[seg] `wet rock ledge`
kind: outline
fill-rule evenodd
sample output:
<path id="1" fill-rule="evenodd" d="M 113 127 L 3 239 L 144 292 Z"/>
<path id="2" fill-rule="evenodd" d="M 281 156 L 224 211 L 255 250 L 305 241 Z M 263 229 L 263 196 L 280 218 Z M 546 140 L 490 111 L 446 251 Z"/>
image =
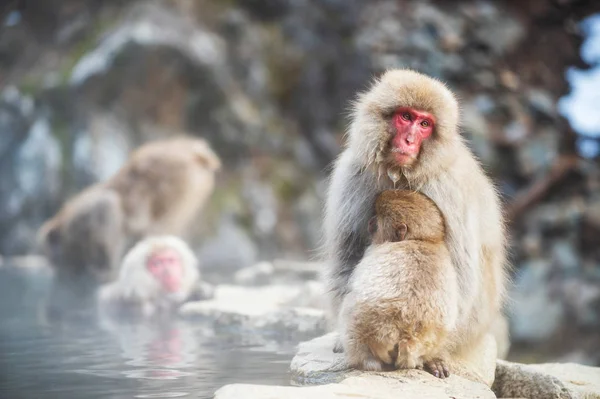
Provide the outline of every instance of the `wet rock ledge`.
<path id="1" fill-rule="evenodd" d="M 218 285 L 215 289 L 214 297 L 210 300 L 186 303 L 180 310 L 180 315 L 185 318 L 212 323 L 215 329 L 231 329 L 256 335 L 270 336 L 279 340 L 300 342 L 323 334 L 326 330 L 326 320 L 324 311 L 311 305 L 321 293 L 322 289 L 318 282 L 308 281 L 301 284 L 277 284 L 259 287 L 248 287 L 233 285 Z"/>
<path id="2" fill-rule="evenodd" d="M 347 368 L 342 355 L 331 352 L 336 334 L 328 334 L 301 344 L 298 351 L 291 364 L 292 384 L 297 386 L 274 386 L 243 384 L 232 384 L 224 386 L 215 393 L 215 399 L 231 399 L 244 397 L 248 399 L 303 398 L 319 399 L 344 397 L 389 399 L 412 398 L 440 399 L 445 398 L 477 399 L 498 398 L 565 399 L 587 399 L 600 398 L 600 369 L 571 363 L 527 365 L 498 360 L 496 364 L 495 379 L 491 387 L 485 383 L 464 373 L 455 374 L 444 380 L 440 380 L 425 372 L 417 370 L 402 370 L 391 372 L 362 372 Z"/>

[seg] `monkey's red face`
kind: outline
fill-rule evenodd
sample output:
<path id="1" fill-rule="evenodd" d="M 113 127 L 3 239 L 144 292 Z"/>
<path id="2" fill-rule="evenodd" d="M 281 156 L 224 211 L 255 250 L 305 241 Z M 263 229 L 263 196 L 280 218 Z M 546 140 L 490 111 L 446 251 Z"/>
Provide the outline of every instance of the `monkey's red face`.
<path id="1" fill-rule="evenodd" d="M 395 129 L 395 133 L 391 140 L 391 150 L 393 158 L 400 166 L 404 166 L 412 164 L 417 158 L 420 152 L 422 143 L 432 135 L 435 123 L 434 117 L 429 113 L 411 108 L 407 107 L 402 107 L 397 110 L 393 118 L 393 124 Z"/>
<path id="2" fill-rule="evenodd" d="M 180 289 L 183 276 L 183 268 L 181 256 L 178 252 L 172 249 L 166 248 L 154 252 L 147 261 L 147 268 L 151 275 L 160 283 L 162 288 L 167 292 L 175 292 Z"/>

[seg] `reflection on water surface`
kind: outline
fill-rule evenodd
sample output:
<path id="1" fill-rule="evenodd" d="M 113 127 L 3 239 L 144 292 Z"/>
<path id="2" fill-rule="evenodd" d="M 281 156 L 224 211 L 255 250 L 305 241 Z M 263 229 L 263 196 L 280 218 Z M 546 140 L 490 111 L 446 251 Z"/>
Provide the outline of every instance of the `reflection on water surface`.
<path id="1" fill-rule="evenodd" d="M 55 397 L 63 399 L 76 398 L 168 398 L 184 397 L 211 398 L 215 390 L 226 384 L 238 382 L 288 385 L 289 381 L 288 369 L 294 348 L 293 344 L 280 345 L 273 342 L 262 342 L 259 337 L 219 332 L 201 324 L 182 321 L 173 321 L 160 326 L 147 324 L 122 325 L 68 322 L 58 326 L 33 327 L 31 322 L 4 319 L 0 325 L 0 398 L 32 398 Z"/>

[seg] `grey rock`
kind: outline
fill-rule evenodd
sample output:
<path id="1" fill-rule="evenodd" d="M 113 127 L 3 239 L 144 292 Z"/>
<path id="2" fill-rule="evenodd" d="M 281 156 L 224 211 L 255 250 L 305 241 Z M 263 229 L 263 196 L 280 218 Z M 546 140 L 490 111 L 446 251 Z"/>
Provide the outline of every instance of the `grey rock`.
<path id="1" fill-rule="evenodd" d="M 443 380 L 434 377 L 426 372 L 415 370 L 403 370 L 383 373 L 367 373 L 348 369 L 343 359 L 343 355 L 333 353 L 332 349 L 337 336 L 332 333 L 299 345 L 298 354 L 293 358 L 291 366 L 294 384 L 307 384 L 320 386 L 285 387 L 239 384 L 228 385 L 218 390 L 214 397 L 223 399 L 240 397 L 249 398 L 335 398 L 342 397 L 383 398 L 414 397 L 435 399 L 440 398 L 494 398 L 492 391 L 484 384 L 471 381 L 455 375 Z"/>
<path id="2" fill-rule="evenodd" d="M 574 271 L 579 266 L 580 260 L 577 254 L 572 242 L 569 240 L 554 240 L 551 250 L 551 255 L 553 262 L 561 268 L 566 271 Z"/>
<path id="3" fill-rule="evenodd" d="M 556 398 L 565 399 L 587 399 L 600 398 L 600 368 L 590 367 L 572 363 L 558 363 L 527 365 L 498 360 L 496 370 L 496 379 L 492 388 L 496 395 L 503 398 L 514 397 L 537 399 L 552 399 Z"/>
<path id="4" fill-rule="evenodd" d="M 536 111 L 548 117 L 552 118 L 556 116 L 557 112 L 557 107 L 556 102 L 551 96 L 548 91 L 536 89 L 531 89 L 533 90 L 529 90 L 527 94 L 529 102 L 532 108 Z"/>
<path id="5" fill-rule="evenodd" d="M 462 127 L 467 135 L 468 134 L 470 138 L 470 145 L 477 156 L 485 162 L 493 162 L 495 153 L 492 142 L 490 140 L 489 133 L 489 127 L 483 113 L 480 108 L 487 107 L 485 98 L 480 98 L 464 103 L 462 111 Z"/>
<path id="6" fill-rule="evenodd" d="M 562 285 L 562 295 L 565 302 L 571 312 L 571 316 L 574 317 L 578 325 L 587 329 L 596 329 L 600 328 L 600 296 L 600 286 L 597 281 L 588 281 L 582 278 L 569 278 Z"/>
<path id="7" fill-rule="evenodd" d="M 252 266 L 241 269 L 234 274 L 234 281 L 236 284 L 248 286 L 257 285 L 264 285 L 272 282 L 275 269 L 272 263 L 268 262 L 260 262 Z"/>
<path id="8" fill-rule="evenodd" d="M 527 175 L 538 175 L 542 173 L 546 173 L 558 155 L 559 147 L 559 136 L 551 129 L 538 132 L 535 136 L 526 141 L 518 147 L 518 158 L 521 165 L 520 170 Z M 528 134 L 527 129 L 524 125 L 517 127 L 518 125 L 511 131 L 507 131 L 506 134 L 513 141 L 519 141 Z"/>
<path id="9" fill-rule="evenodd" d="M 308 244 L 310 248 L 318 248 L 320 244 L 319 238 L 321 237 L 322 227 L 321 221 L 322 211 L 322 201 L 318 198 L 314 192 L 307 191 L 300 196 L 295 203 L 293 208 L 294 214 L 294 218 L 299 227 L 299 230 L 304 242 Z"/>
<path id="10" fill-rule="evenodd" d="M 23 254 L 33 250 L 35 231 L 44 219 L 48 204 L 54 202 L 61 194 L 61 182 L 62 152 L 58 142 L 52 133 L 50 124 L 47 118 L 37 114 L 30 118 L 23 113 L 31 113 L 21 103 L 17 109 L 14 104 L 0 103 L 0 128 L 7 131 L 0 134 L 1 165 L 0 172 L 0 252 L 9 255 Z"/>
<path id="11" fill-rule="evenodd" d="M 496 76 L 492 71 L 484 70 L 482 70 L 482 71 L 475 74 L 474 77 L 475 80 L 481 87 L 486 88 L 491 88 L 495 87 L 497 83 Z"/>
<path id="12" fill-rule="evenodd" d="M 288 305 L 293 306 L 321 309 L 325 310 L 327 306 L 325 287 L 321 281 L 307 281 L 301 285 L 300 292 L 288 302 Z"/>
<path id="13" fill-rule="evenodd" d="M 85 129 L 77 132 L 73 147 L 73 165 L 77 173 L 76 178 L 80 181 L 87 183 L 106 180 L 115 174 L 120 167 L 124 164 L 133 146 L 130 141 L 132 133 L 123 122 L 119 120 L 112 114 L 98 113 L 93 115 Z"/>
<path id="14" fill-rule="evenodd" d="M 495 4 L 491 2 L 478 2 L 476 3 L 471 3 L 463 7 L 464 13 L 474 20 L 476 28 L 474 31 L 475 39 L 480 41 L 486 45 L 491 51 L 497 55 L 502 54 L 512 49 L 525 34 L 525 30 L 521 24 L 513 17 L 502 10 Z"/>
<path id="15" fill-rule="evenodd" d="M 292 380 L 295 384 L 302 385 L 324 384 L 341 381 L 349 376 L 372 375 L 382 375 L 392 378 L 414 373 L 432 376 L 424 371 L 414 370 L 398 370 L 391 372 L 380 373 L 364 372 L 349 368 L 342 353 L 334 353 L 333 348 L 338 338 L 336 332 L 328 334 L 300 344 L 296 355 L 292 360 L 291 366 Z M 457 359 L 451 362 L 450 366 L 452 377 L 462 380 L 463 378 L 484 386 L 491 386 L 493 382 L 496 356 L 496 348 L 495 339 L 489 334 L 482 342 L 482 346 L 476 349 L 477 354 L 468 362 L 464 359 Z"/>
<path id="16" fill-rule="evenodd" d="M 223 44 L 217 36 L 191 24 L 189 20 L 183 19 L 161 7 L 150 4 L 145 4 L 134 8 L 131 13 L 130 21 L 119 28 L 103 39 L 99 46 L 91 52 L 85 55 L 74 67 L 70 77 L 70 83 L 75 86 L 83 84 L 87 80 L 96 75 L 102 74 L 111 68 L 116 57 L 131 43 L 139 44 L 145 46 L 164 46 L 177 49 L 185 54 L 200 65 L 221 65 L 223 61 Z"/>
<path id="17" fill-rule="evenodd" d="M 297 384 L 302 385 L 308 385 L 325 384 L 342 381 L 345 377 L 360 375 L 359 371 L 350 369 L 344 358 L 344 354 L 334 353 L 333 348 L 338 338 L 338 333 L 330 333 L 325 335 L 303 343 L 298 346 L 298 350 L 291 363 L 292 380 Z"/>
<path id="18" fill-rule="evenodd" d="M 273 286 L 254 288 L 222 285 L 216 287 L 213 299 L 205 301 L 191 302 L 186 304 L 181 308 L 180 313 L 183 317 L 209 321 L 219 328 L 237 329 L 244 333 L 251 331 L 256 332 L 286 340 L 308 339 L 324 333 L 326 325 L 325 315 L 323 311 L 315 308 L 295 307 L 290 303 L 301 293 L 301 287 L 295 286 Z"/>
<path id="19" fill-rule="evenodd" d="M 562 200 L 551 203 L 543 203 L 530 210 L 525 216 L 530 224 L 540 229 L 549 228 L 562 228 L 571 227 L 575 225 L 586 210 L 585 203 L 578 198 L 569 198 L 571 199 Z"/>
<path id="20" fill-rule="evenodd" d="M 11 106 L 17 113 L 21 115 L 25 118 L 29 118 L 33 116 L 33 111 L 35 110 L 34 101 L 30 96 L 25 95 L 19 91 L 17 87 L 9 85 L 2 91 L 1 95 L 2 101 L 6 104 Z"/>
<path id="21" fill-rule="evenodd" d="M 522 245 L 525 251 L 533 257 L 537 258 L 541 257 L 543 249 L 543 239 L 541 234 L 538 229 L 531 229 L 533 230 L 525 234 L 522 238 Z"/>
<path id="22" fill-rule="evenodd" d="M 338 383 L 309 387 L 292 387 L 240 384 L 232 384 L 221 388 L 215 392 L 215 399 L 236 399 L 241 397 L 251 399 L 273 399 L 277 398 L 302 399 L 306 398 L 321 399 L 332 399 L 344 397 L 383 399 L 410 398 L 437 399 L 466 398 L 481 399 L 495 398 L 494 394 L 482 384 L 474 383 L 456 376 L 442 381 L 421 372 L 411 370 L 403 372 L 393 376 L 385 375 L 364 375 L 348 378 Z"/>
<path id="23" fill-rule="evenodd" d="M 276 211 L 278 207 L 277 199 L 274 192 L 273 187 L 255 179 L 246 179 L 244 183 L 242 194 L 252 213 L 255 217 L 252 219 L 254 224 L 253 229 L 259 236 L 268 236 L 273 234 L 275 228 L 278 220 Z"/>
<path id="24" fill-rule="evenodd" d="M 203 265 L 204 271 L 208 274 L 217 274 L 221 275 L 233 271 L 239 270 L 256 264 L 258 254 L 256 244 L 250 237 L 245 230 L 240 227 L 231 217 L 225 216 L 220 223 L 216 235 L 207 239 L 205 243 L 201 246 L 198 252 L 198 256 Z"/>
<path id="25" fill-rule="evenodd" d="M 474 105 L 478 111 L 484 114 L 489 114 L 493 112 L 496 106 L 494 101 L 489 95 L 483 94 L 479 94 L 474 97 L 473 102 Z"/>
<path id="26" fill-rule="evenodd" d="M 320 283 L 313 281 L 318 279 L 324 266 L 322 263 L 316 262 L 294 261 L 282 259 L 276 259 L 271 262 L 260 262 L 252 266 L 243 268 L 236 272 L 233 278 L 235 283 L 244 286 L 258 286 L 270 284 L 313 284 L 320 285 Z M 307 299 L 312 300 L 313 296 Z M 313 295 L 317 295 L 316 290 Z"/>
<path id="27" fill-rule="evenodd" d="M 20 188 L 24 197 L 31 197 L 47 195 L 53 196 L 57 193 L 59 186 L 58 174 L 61 163 L 61 150 L 59 144 L 52 134 L 49 122 L 45 119 L 40 118 L 34 122 L 30 129 L 27 140 L 24 141 L 18 151 L 15 168 L 17 175 L 17 184 Z"/>
<path id="28" fill-rule="evenodd" d="M 527 126 L 518 120 L 514 120 L 505 126 L 504 131 L 504 135 L 506 139 L 510 142 L 515 143 L 519 143 L 523 141 L 527 136 L 529 132 Z M 525 152 L 524 156 L 528 156 L 530 154 Z M 523 161 L 526 162 L 529 160 L 528 158 Z"/>
<path id="29" fill-rule="evenodd" d="M 565 310 L 563 303 L 551 297 L 549 284 L 547 280 L 550 266 L 548 262 L 540 260 L 527 263 L 519 273 L 511 297 L 510 317 L 512 323 L 511 334 L 512 340 L 518 340 L 538 342 L 550 337 L 562 324 Z"/>
<path id="30" fill-rule="evenodd" d="M 584 216 L 589 223 L 596 227 L 600 228 L 600 199 L 592 199 L 586 208 Z"/>
<path id="31" fill-rule="evenodd" d="M 380 2 L 374 4 L 364 11 L 364 17 L 367 22 L 363 25 L 358 27 L 358 31 L 355 37 L 356 44 L 359 49 L 372 52 L 377 52 L 386 49 L 400 49 L 406 44 L 406 30 L 400 22 L 400 18 L 401 12 L 399 4 L 394 2 Z M 379 24 L 369 23 L 372 21 L 379 21 Z"/>
<path id="32" fill-rule="evenodd" d="M 252 329 L 259 329 L 286 340 L 309 339 L 324 333 L 326 330 L 326 320 L 324 311 L 318 309 L 306 307 L 294 307 L 281 309 L 275 312 L 271 312 L 256 320 Z"/>

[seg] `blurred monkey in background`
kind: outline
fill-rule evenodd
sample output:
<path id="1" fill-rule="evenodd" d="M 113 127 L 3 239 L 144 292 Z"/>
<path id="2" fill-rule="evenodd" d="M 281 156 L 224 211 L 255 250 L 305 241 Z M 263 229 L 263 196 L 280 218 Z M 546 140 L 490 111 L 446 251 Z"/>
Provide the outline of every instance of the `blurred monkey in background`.
<path id="1" fill-rule="evenodd" d="M 212 296 L 211 287 L 200 281 L 200 273 L 197 259 L 187 244 L 176 236 L 153 236 L 140 241 L 128 252 L 124 258 L 116 281 L 100 288 L 98 295 L 98 304 L 101 314 L 121 318 L 151 318 L 157 316 L 168 316 L 177 311 L 180 305 L 189 300 L 195 300 L 206 299 Z"/>
<path id="2" fill-rule="evenodd" d="M 66 202 L 56 215 L 46 222 L 39 230 L 38 238 L 43 252 L 49 259 L 54 269 L 54 283 L 50 295 L 49 312 L 61 314 L 75 304 L 77 308 L 86 308 L 93 303 L 93 294 L 99 285 L 113 280 L 124 252 L 136 241 L 150 234 L 171 234 L 185 237 L 188 229 L 213 191 L 215 174 L 221 167 L 221 161 L 204 139 L 181 137 L 150 142 L 133 151 L 125 165 L 110 179 L 90 187 Z"/>

